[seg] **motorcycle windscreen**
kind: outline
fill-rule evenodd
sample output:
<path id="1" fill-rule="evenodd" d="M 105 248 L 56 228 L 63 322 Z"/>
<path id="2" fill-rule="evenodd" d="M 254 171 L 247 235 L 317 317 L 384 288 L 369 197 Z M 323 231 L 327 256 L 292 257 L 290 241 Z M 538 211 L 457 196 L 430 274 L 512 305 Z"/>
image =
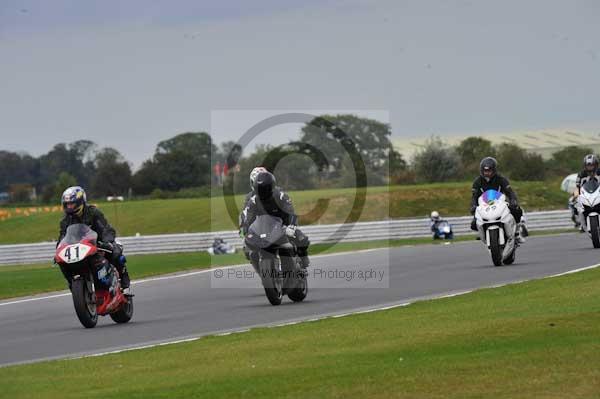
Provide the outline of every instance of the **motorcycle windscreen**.
<path id="1" fill-rule="evenodd" d="M 591 178 L 583 185 L 583 189 L 587 192 L 590 193 L 594 193 L 598 188 L 600 184 L 598 183 L 597 179 L 593 178 Z"/>
<path id="2" fill-rule="evenodd" d="M 98 235 L 90 227 L 85 224 L 74 224 L 67 227 L 66 234 L 59 244 L 59 247 L 63 245 L 71 245 L 80 243 L 82 241 L 90 241 L 94 245 L 96 245 Z"/>
<path id="3" fill-rule="evenodd" d="M 285 231 L 283 227 L 283 222 L 281 218 L 276 217 L 269 215 L 259 215 L 249 228 L 248 235 L 245 237 L 249 245 L 259 248 L 267 248 L 276 243 L 285 235 Z"/>
<path id="4" fill-rule="evenodd" d="M 498 191 L 494 190 L 487 190 L 487 191 L 483 193 L 480 197 L 480 201 L 486 204 L 491 205 L 502 197 L 502 193 Z"/>

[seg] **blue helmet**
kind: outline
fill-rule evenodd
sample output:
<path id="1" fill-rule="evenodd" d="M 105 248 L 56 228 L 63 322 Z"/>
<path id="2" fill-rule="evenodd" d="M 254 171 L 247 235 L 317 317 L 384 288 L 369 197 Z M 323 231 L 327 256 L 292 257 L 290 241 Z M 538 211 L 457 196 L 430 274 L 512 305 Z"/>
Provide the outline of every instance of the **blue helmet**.
<path id="1" fill-rule="evenodd" d="M 66 214 L 75 215 L 81 217 L 83 213 L 84 208 L 87 202 L 86 194 L 83 188 L 79 186 L 74 186 L 68 188 L 63 192 L 61 200 L 63 209 Z"/>

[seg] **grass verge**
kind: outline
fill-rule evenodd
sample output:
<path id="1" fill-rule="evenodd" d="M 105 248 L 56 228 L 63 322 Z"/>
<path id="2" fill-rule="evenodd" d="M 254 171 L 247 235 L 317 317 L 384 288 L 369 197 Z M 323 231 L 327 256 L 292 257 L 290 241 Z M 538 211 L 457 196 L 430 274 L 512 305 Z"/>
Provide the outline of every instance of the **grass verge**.
<path id="1" fill-rule="evenodd" d="M 6 398 L 103 398 L 117 395 L 128 398 L 267 397 L 277 393 L 277 397 L 330 398 L 542 398 L 593 398 L 600 392 L 600 304 L 597 299 L 600 286 L 600 269 L 594 269 L 565 276 L 482 290 L 456 297 L 420 302 L 402 308 L 275 328 L 261 328 L 235 335 L 206 337 L 196 341 L 85 359 L 48 362 L 0 369 L 0 392 Z"/>

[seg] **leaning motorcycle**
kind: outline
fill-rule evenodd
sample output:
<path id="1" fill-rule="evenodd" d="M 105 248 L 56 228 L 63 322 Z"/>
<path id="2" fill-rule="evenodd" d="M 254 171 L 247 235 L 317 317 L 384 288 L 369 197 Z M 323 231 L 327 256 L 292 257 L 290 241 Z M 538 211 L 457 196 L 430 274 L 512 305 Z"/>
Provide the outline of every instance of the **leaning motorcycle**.
<path id="1" fill-rule="evenodd" d="M 475 213 L 476 223 L 481 240 L 487 247 L 490 252 L 494 266 L 506 265 L 514 263 L 516 255 L 516 249 L 515 236 L 517 225 L 514 218 L 510 212 L 505 195 L 495 190 L 488 190 L 481 195 L 478 200 L 478 206 Z"/>
<path id="2" fill-rule="evenodd" d="M 286 227 L 280 218 L 269 215 L 259 215 L 250 227 L 245 237 L 245 242 L 248 247 L 259 254 L 258 270 L 267 298 L 272 305 L 279 305 L 286 294 L 293 302 L 301 302 L 306 298 L 308 291 L 307 275 L 300 265 L 300 260 L 296 253 L 296 249 L 289 241 L 285 233 Z M 279 252 L 282 248 L 293 254 L 291 266 L 284 267 L 289 262 L 282 262 Z"/>
<path id="3" fill-rule="evenodd" d="M 600 184 L 596 178 L 591 178 L 582 186 L 578 201 L 579 209 L 581 216 L 582 227 L 587 231 L 592 241 L 594 248 L 600 248 Z"/>
<path id="4" fill-rule="evenodd" d="M 124 295 L 121 288 L 118 270 L 108 262 L 103 266 L 97 267 L 91 263 L 92 256 L 99 252 L 110 253 L 98 240 L 98 234 L 85 224 L 74 224 L 67 227 L 65 236 L 59 243 L 56 250 L 55 261 L 71 274 L 71 289 L 73 302 L 76 314 L 82 325 L 87 328 L 92 328 L 96 326 L 99 316 L 109 315 L 115 323 L 126 323 L 133 317 L 133 304 L 132 295 Z"/>

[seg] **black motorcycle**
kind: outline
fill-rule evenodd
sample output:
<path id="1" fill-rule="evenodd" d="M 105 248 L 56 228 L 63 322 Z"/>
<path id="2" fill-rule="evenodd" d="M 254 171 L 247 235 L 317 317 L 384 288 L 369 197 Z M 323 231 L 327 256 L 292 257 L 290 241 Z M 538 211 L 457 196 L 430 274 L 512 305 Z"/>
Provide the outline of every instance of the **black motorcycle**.
<path id="1" fill-rule="evenodd" d="M 307 277 L 305 271 L 300 265 L 300 260 L 296 253 L 296 248 L 289 241 L 285 233 L 286 227 L 280 218 L 269 215 L 259 215 L 251 225 L 245 238 L 245 242 L 248 248 L 259 253 L 258 271 L 267 297 L 271 305 L 279 305 L 286 294 L 293 302 L 301 302 L 306 298 L 308 291 Z M 281 262 L 281 252 L 291 255 L 291 262 Z"/>

